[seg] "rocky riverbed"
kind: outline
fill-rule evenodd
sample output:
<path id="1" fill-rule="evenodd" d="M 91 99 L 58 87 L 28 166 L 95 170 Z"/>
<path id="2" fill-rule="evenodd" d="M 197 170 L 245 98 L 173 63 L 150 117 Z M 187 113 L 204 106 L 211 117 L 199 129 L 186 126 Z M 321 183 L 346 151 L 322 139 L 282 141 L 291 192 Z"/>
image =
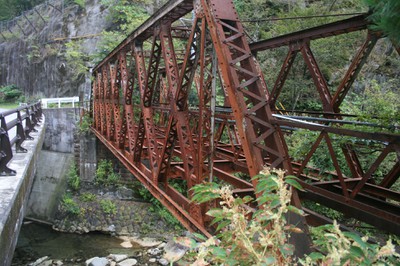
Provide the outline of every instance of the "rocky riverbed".
<path id="1" fill-rule="evenodd" d="M 50 227 L 36 224 L 28 224 L 24 226 L 16 251 L 12 265 L 15 266 L 27 265 L 32 266 L 42 266 L 61 265 L 70 266 L 74 265 L 95 266 L 121 266 L 144 265 L 170 265 L 171 261 L 176 263 L 173 265 L 189 265 L 182 258 L 189 249 L 189 246 L 185 246 L 185 243 L 190 243 L 189 238 L 185 237 L 177 237 L 169 239 L 143 238 L 139 238 L 126 236 L 118 237 L 113 237 L 109 235 L 91 233 L 82 235 L 61 233 L 52 231 Z"/>

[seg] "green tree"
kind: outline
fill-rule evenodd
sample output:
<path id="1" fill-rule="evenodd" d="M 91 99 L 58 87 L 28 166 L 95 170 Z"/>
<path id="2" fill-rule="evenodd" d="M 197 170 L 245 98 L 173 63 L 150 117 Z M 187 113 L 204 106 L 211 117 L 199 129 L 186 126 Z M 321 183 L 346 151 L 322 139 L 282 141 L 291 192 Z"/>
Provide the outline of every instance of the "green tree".
<path id="1" fill-rule="evenodd" d="M 19 15 L 24 11 L 31 9 L 35 6 L 45 1 L 43 0 L 0 0 L 0 21 L 5 20 L 11 19 L 14 17 Z"/>
<path id="2" fill-rule="evenodd" d="M 396 0 L 364 0 L 370 7 L 373 12 L 370 18 L 375 24 L 373 27 L 374 29 L 381 30 L 398 45 L 400 45 L 400 30 L 399 32 L 400 26 L 400 1 Z"/>

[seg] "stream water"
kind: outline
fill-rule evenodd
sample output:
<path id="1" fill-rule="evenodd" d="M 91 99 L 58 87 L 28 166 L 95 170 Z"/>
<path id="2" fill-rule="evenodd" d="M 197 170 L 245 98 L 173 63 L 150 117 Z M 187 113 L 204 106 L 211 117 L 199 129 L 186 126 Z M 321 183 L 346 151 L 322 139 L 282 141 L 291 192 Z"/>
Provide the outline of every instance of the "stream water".
<path id="1" fill-rule="evenodd" d="M 115 237 L 99 233 L 91 233 L 82 235 L 62 233 L 53 230 L 50 226 L 29 222 L 25 222 L 22 226 L 12 264 L 14 266 L 23 266 L 35 261 L 41 257 L 48 256 L 54 260 L 61 260 L 66 265 L 85 265 L 84 261 L 95 256 L 104 257 L 110 254 L 126 254 L 129 256 L 134 256 L 143 251 L 143 247 L 138 246 L 130 248 L 124 248 L 120 245 L 123 241 Z"/>

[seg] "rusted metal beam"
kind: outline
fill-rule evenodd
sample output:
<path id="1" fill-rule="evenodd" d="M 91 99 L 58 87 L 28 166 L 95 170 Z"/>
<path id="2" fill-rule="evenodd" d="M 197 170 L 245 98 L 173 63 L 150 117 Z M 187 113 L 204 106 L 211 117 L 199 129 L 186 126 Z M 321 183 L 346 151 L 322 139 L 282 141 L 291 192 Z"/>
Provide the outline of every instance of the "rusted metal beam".
<path id="1" fill-rule="evenodd" d="M 333 36 L 352 32 L 361 30 L 366 29 L 369 23 L 367 19 L 367 14 L 363 15 L 357 16 L 351 18 L 307 29 L 296 32 L 257 42 L 250 44 L 250 48 L 253 53 L 264 50 L 285 46 L 304 40 L 313 40 Z"/>
<path id="2" fill-rule="evenodd" d="M 339 108 L 344 99 L 362 68 L 378 39 L 378 35 L 371 32 L 369 32 L 367 38 L 367 39 L 363 45 L 357 53 L 350 66 L 345 76 L 339 86 L 334 96 L 331 101 L 331 103 L 335 112 L 339 112 Z"/>
<path id="3" fill-rule="evenodd" d="M 375 207 L 370 204 L 354 199 L 350 199 L 344 196 L 310 184 L 300 181 L 300 183 L 307 192 L 303 193 L 301 191 L 300 196 L 307 199 L 312 200 L 333 209 L 339 210 L 349 216 L 366 222 L 376 227 L 400 235 L 400 227 L 398 226 L 400 223 L 400 210 L 397 206 L 398 211 L 389 212 L 381 206 L 379 207 Z"/>

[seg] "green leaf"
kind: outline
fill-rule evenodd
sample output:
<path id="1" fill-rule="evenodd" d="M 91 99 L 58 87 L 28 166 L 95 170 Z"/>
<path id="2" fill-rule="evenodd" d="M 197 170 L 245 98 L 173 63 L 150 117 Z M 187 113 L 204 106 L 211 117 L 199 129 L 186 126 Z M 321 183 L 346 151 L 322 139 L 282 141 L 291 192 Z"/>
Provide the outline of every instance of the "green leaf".
<path id="1" fill-rule="evenodd" d="M 235 198 L 234 202 L 236 205 L 240 205 L 244 204 L 243 199 L 239 197 L 237 198 Z"/>
<path id="2" fill-rule="evenodd" d="M 357 234 L 353 232 L 343 232 L 344 235 L 359 244 L 362 249 L 367 249 L 367 243 L 363 241 L 361 237 Z"/>
<path id="3" fill-rule="evenodd" d="M 218 217 L 214 218 L 210 224 L 211 225 L 212 225 L 219 222 L 225 218 L 221 216 L 222 217 Z"/>
<path id="4" fill-rule="evenodd" d="M 288 184 L 301 191 L 305 191 L 304 190 L 300 184 L 299 184 L 297 180 L 293 179 L 287 179 L 284 181 Z"/>
<path id="5" fill-rule="evenodd" d="M 261 265 L 273 265 L 276 261 L 277 260 L 273 257 L 266 257 L 268 258 L 264 258 Z"/>
<path id="6" fill-rule="evenodd" d="M 206 241 L 207 239 L 204 235 L 197 233 L 192 233 L 195 238 L 200 239 L 198 240 Z"/>
<path id="7" fill-rule="evenodd" d="M 325 258 L 326 257 L 322 254 L 318 252 L 313 252 L 308 255 L 313 261 L 321 260 Z"/>
<path id="8" fill-rule="evenodd" d="M 284 255 L 293 255 L 294 251 L 294 246 L 290 244 L 283 244 L 280 248 L 281 253 Z"/>
<path id="9" fill-rule="evenodd" d="M 300 209 L 299 209 L 296 207 L 292 205 L 288 205 L 290 206 L 287 206 L 287 209 L 292 212 L 300 215 L 304 215 L 304 211 Z"/>
<path id="10" fill-rule="evenodd" d="M 226 254 L 226 250 L 220 247 L 212 247 L 212 249 L 213 255 L 221 259 L 222 259 L 226 258 L 227 252 Z"/>
<path id="11" fill-rule="evenodd" d="M 273 199 L 269 205 L 271 208 L 275 208 L 279 206 L 280 204 L 280 200 L 278 199 L 274 199 L 274 201 Z"/>
<path id="12" fill-rule="evenodd" d="M 224 228 L 232 222 L 229 220 L 225 220 L 227 221 L 223 221 L 220 223 L 219 224 L 216 229 L 216 231 L 219 231 Z"/>
<path id="13" fill-rule="evenodd" d="M 245 196 L 243 199 L 244 203 L 248 203 L 253 201 L 254 200 L 253 197 L 249 196 Z"/>
<path id="14" fill-rule="evenodd" d="M 222 217 L 223 213 L 224 212 L 220 209 L 214 209 L 216 208 L 209 210 L 206 214 L 212 217 Z"/>
<path id="15" fill-rule="evenodd" d="M 264 204 L 268 201 L 268 198 L 266 196 L 262 196 L 258 198 L 257 197 L 258 206 L 260 206 Z"/>
<path id="16" fill-rule="evenodd" d="M 257 180 L 266 178 L 266 176 L 262 174 L 258 174 L 256 175 L 251 179 L 253 180 Z"/>
<path id="17" fill-rule="evenodd" d="M 355 257 L 358 258 L 360 258 L 364 257 L 364 253 L 362 249 L 359 247 L 355 246 L 351 246 L 350 249 L 350 254 Z"/>

